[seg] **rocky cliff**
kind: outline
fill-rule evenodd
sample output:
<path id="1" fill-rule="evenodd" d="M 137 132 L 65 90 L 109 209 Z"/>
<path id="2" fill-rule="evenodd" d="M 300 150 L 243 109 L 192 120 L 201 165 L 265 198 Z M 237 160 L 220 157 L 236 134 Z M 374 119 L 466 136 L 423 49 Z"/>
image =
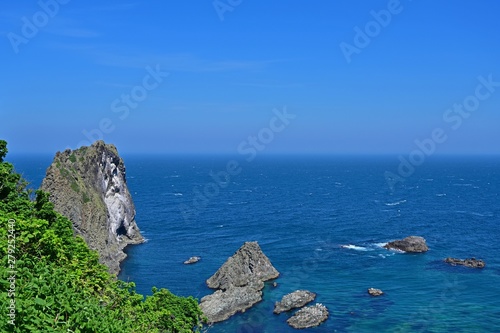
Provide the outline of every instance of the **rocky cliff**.
<path id="1" fill-rule="evenodd" d="M 102 141 L 98 141 L 91 146 L 57 153 L 51 165 L 47 170 L 46 176 L 42 183 L 41 189 L 50 193 L 50 199 L 54 204 L 57 211 L 70 219 L 73 223 L 75 234 L 82 236 L 90 248 L 99 251 L 101 262 L 109 267 L 109 271 L 116 275 L 119 271 L 119 264 L 126 256 L 123 250 L 128 244 L 138 244 L 144 241 L 135 220 L 135 207 L 126 183 L 126 174 L 124 162 L 119 156 L 115 146 L 106 144 Z"/>

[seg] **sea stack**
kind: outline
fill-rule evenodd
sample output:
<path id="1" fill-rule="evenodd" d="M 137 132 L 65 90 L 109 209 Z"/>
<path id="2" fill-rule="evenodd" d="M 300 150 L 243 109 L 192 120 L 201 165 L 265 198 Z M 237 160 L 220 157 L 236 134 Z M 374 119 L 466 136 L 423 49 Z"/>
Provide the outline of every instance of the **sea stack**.
<path id="1" fill-rule="evenodd" d="M 428 251 L 428 247 L 424 238 L 419 236 L 410 236 L 403 239 L 390 242 L 385 245 L 384 248 L 389 249 L 393 249 L 410 253 L 420 253 Z"/>
<path id="2" fill-rule="evenodd" d="M 272 265 L 269 259 L 262 251 L 257 242 L 247 242 L 234 253 L 218 270 L 214 275 L 207 280 L 207 284 L 209 288 L 218 289 L 213 294 L 206 296 L 201 299 L 200 307 L 210 323 L 219 322 L 227 319 L 239 311 L 243 312 L 258 302 L 262 300 L 262 290 L 264 287 L 264 281 L 270 280 L 278 277 L 279 273 Z"/>
<path id="3" fill-rule="evenodd" d="M 97 141 L 89 147 L 83 147 L 74 151 L 69 149 L 63 152 L 58 152 L 47 171 L 41 187 L 42 190 L 50 193 L 50 201 L 54 204 L 55 210 L 68 218 L 72 221 L 75 234 L 82 236 L 90 248 L 99 252 L 101 262 L 107 266 L 111 274 L 118 274 L 120 267 L 120 262 L 127 256 L 122 250 L 129 244 L 138 244 L 144 241 L 135 220 L 135 207 L 126 183 L 126 169 L 123 161 L 119 156 L 115 146 L 106 144 L 102 141 Z"/>

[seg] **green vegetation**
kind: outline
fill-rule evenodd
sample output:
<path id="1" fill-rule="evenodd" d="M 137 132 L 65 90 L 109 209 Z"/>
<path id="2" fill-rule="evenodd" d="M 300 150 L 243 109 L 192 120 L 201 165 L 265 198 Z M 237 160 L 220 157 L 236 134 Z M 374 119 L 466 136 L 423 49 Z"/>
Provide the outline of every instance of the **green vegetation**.
<path id="1" fill-rule="evenodd" d="M 69 160 L 73 163 L 75 163 L 77 159 L 76 158 L 75 154 L 74 153 L 70 155 Z"/>
<path id="2" fill-rule="evenodd" d="M 85 191 L 82 195 L 83 202 L 86 203 L 90 202 L 90 200 L 91 200 L 89 196 Z"/>
<path id="3" fill-rule="evenodd" d="M 27 184 L 20 175 L 14 172 L 12 164 L 3 161 L 8 150 L 5 141 L 0 140 L 0 251 L 2 255 L 0 267 L 0 332 L 41 332 L 105 333 L 144 332 L 188 332 L 197 331 L 201 328 L 202 314 L 197 301 L 191 297 L 186 298 L 175 296 L 167 290 L 152 288 L 153 295 L 145 298 L 135 292 L 135 284 L 117 280 L 107 272 L 107 268 L 98 262 L 98 253 L 90 250 L 82 238 L 73 236 L 72 224 L 69 220 L 55 211 L 47 193 L 36 191 L 36 200 L 30 200 L 29 193 L 26 189 Z"/>
<path id="4" fill-rule="evenodd" d="M 74 191 L 78 193 L 79 193 L 80 189 L 79 190 L 79 186 L 76 181 L 72 181 L 70 185 L 73 191 Z"/>

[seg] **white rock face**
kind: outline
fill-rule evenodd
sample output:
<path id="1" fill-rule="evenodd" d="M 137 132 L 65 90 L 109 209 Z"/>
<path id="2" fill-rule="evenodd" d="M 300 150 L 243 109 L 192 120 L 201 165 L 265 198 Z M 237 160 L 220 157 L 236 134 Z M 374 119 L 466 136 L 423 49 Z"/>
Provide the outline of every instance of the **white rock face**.
<path id="1" fill-rule="evenodd" d="M 108 266 L 110 272 L 118 275 L 120 262 L 127 256 L 122 250 L 129 244 L 138 244 L 144 241 L 135 220 L 136 213 L 134 204 L 126 183 L 126 171 L 123 160 L 119 156 L 115 146 L 106 144 L 102 141 L 97 141 L 91 146 L 57 153 L 52 164 L 47 170 L 47 174 L 42 184 L 42 189 L 50 193 L 50 198 L 56 210 L 71 220 L 76 234 L 83 237 L 90 248 L 99 252 L 100 256 L 100 262 Z"/>
<path id="2" fill-rule="evenodd" d="M 104 194 L 104 201 L 109 215 L 108 216 L 109 233 L 110 237 L 114 237 L 118 242 L 122 242 L 122 234 L 130 239 L 134 238 L 136 233 L 135 216 L 135 208 L 129 192 L 125 182 L 125 176 L 113 161 L 112 157 L 103 152 L 101 168 L 100 168 L 102 183 L 102 190 Z"/>

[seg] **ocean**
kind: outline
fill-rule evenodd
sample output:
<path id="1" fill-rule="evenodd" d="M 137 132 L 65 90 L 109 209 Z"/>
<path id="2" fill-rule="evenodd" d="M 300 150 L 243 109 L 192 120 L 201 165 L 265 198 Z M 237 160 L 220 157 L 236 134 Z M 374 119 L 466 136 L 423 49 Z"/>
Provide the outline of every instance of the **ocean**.
<path id="1" fill-rule="evenodd" d="M 257 241 L 280 274 L 275 288 L 270 281 L 266 284 L 263 301 L 244 313 L 233 316 L 228 321 L 205 328 L 206 333 L 297 332 L 285 323 L 291 314 L 273 315 L 273 305 L 284 295 L 300 288 L 317 293 L 316 302 L 326 305 L 330 313 L 329 319 L 318 327 L 300 331 L 307 332 L 500 332 L 500 157 L 431 157 L 392 190 L 384 176 L 386 171 L 397 173 L 399 161 L 395 156 L 335 156 L 259 156 L 251 163 L 237 156 L 154 156 L 124 155 L 128 184 L 136 206 L 138 225 L 148 242 L 127 248 L 128 257 L 123 263 L 119 279 L 135 282 L 139 293 L 150 294 L 153 286 L 166 288 L 179 295 L 201 298 L 212 292 L 204 282 L 246 241 Z M 39 185 L 51 160 L 50 156 L 14 156 L 8 159 L 35 187 Z M 383 249 L 382 244 L 416 234 L 425 238 L 430 250 L 423 254 L 406 254 Z M 442 261 L 447 257 L 465 258 L 474 257 L 485 260 L 486 266 L 483 270 L 449 266 Z M 239 162 L 239 173 L 227 176 L 222 174 L 232 159 Z M 371 287 L 382 289 L 386 294 L 375 299 L 366 292 Z M 193 265 L 182 264 L 191 256 L 201 256 L 201 261 Z"/>

